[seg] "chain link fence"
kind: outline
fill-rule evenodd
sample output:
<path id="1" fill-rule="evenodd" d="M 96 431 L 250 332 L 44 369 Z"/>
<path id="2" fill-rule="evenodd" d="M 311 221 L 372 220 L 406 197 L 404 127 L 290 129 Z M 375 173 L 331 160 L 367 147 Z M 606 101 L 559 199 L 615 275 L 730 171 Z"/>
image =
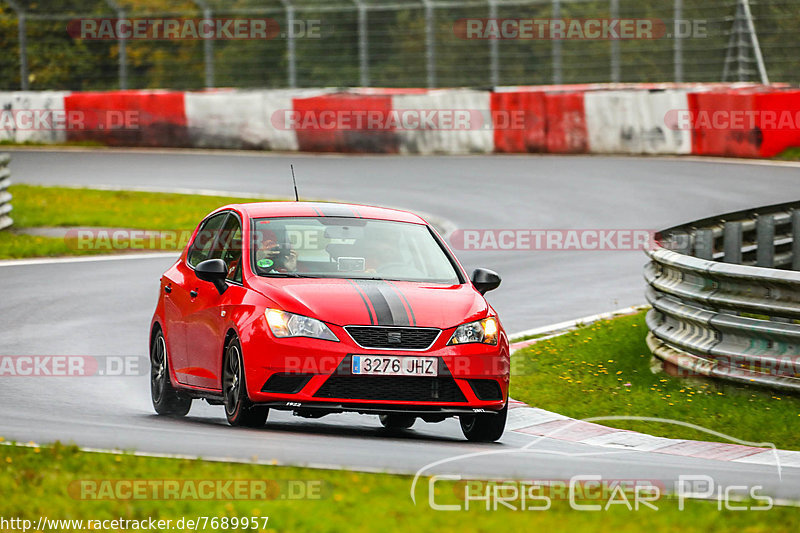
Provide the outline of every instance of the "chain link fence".
<path id="1" fill-rule="evenodd" d="M 800 49 L 800 0 L 789 0 L 355 0 L 0 0 L 0 90 L 93 90 L 154 88 L 193 89 L 208 87 L 271 88 L 336 86 L 393 87 L 478 87 L 569 83 L 765 81 L 798 82 L 797 54 Z M 268 19 L 279 29 L 267 38 L 232 39 L 228 38 L 128 38 L 124 36 L 89 38 L 75 31 L 83 21 L 100 18 L 117 20 Z M 491 37 L 489 21 L 507 21 L 648 20 L 656 26 L 655 38 L 607 39 L 568 35 L 562 38 Z M 463 31 L 469 22 L 485 30 L 477 37 Z"/>

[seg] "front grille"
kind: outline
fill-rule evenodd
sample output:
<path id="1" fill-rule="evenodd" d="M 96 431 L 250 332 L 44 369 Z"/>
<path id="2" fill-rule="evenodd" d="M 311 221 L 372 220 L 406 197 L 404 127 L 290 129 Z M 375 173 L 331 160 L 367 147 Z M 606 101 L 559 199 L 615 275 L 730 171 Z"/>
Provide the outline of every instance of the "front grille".
<path id="1" fill-rule="evenodd" d="M 263 386 L 261 390 L 263 392 L 294 394 L 298 393 L 308 382 L 313 375 L 304 374 L 276 373 L 271 376 Z"/>
<path id="2" fill-rule="evenodd" d="M 474 379 L 468 381 L 478 399 L 483 401 L 500 400 L 502 399 L 502 391 L 497 381 L 489 379 Z"/>
<path id="3" fill-rule="evenodd" d="M 351 375 L 352 355 L 346 355 L 335 371 L 313 396 L 321 398 L 338 398 L 350 400 L 418 401 L 455 402 L 466 402 L 466 399 L 442 359 L 438 359 L 438 377 Z"/>
<path id="4" fill-rule="evenodd" d="M 432 328 L 406 327 L 345 326 L 345 329 L 359 346 L 366 348 L 409 350 L 425 350 L 431 346 L 440 333 L 440 329 Z"/>
<path id="5" fill-rule="evenodd" d="M 431 377 L 401 376 L 344 376 L 332 375 L 322 386 L 314 396 L 322 398 L 337 398 L 357 400 L 414 401 L 466 402 L 466 399 L 453 378 L 449 376 Z"/>

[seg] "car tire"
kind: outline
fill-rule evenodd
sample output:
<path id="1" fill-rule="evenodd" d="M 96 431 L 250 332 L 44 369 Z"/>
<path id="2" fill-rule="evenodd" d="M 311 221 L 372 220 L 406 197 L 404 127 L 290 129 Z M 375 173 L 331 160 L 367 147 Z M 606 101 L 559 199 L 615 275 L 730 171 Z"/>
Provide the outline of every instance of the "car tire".
<path id="1" fill-rule="evenodd" d="M 231 426 L 235 426 L 256 428 L 264 426 L 269 412 L 268 408 L 254 404 L 248 397 L 246 384 L 244 367 L 240 342 L 237 338 L 233 336 L 226 345 L 223 366 L 223 401 L 227 420 Z"/>
<path id="2" fill-rule="evenodd" d="M 392 414 L 379 415 L 380 423 L 387 429 L 393 430 L 408 429 L 413 426 L 416 420 L 416 417 L 411 415 L 399 414 L 392 413 Z"/>
<path id="3" fill-rule="evenodd" d="M 506 403 L 502 410 L 495 414 L 490 413 L 470 415 L 462 415 L 459 417 L 462 431 L 467 440 L 474 442 L 493 442 L 497 440 L 502 436 L 506 424 L 508 404 Z"/>
<path id="4" fill-rule="evenodd" d="M 169 370 L 169 360 L 165 338 L 160 328 L 152 338 L 150 350 L 150 356 L 151 370 L 150 374 L 151 398 L 155 411 L 160 415 L 179 417 L 185 416 L 191 408 L 192 399 L 181 395 L 172 385 Z"/>

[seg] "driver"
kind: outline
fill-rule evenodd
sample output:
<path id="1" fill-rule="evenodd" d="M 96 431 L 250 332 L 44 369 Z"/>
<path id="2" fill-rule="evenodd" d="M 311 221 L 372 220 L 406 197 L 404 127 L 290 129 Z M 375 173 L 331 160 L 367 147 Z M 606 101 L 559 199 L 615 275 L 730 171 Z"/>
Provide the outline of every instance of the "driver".
<path id="1" fill-rule="evenodd" d="M 387 230 L 379 230 L 373 229 L 366 237 L 364 241 L 365 259 L 365 272 L 374 274 L 384 266 L 388 264 L 394 264 L 402 262 L 402 256 L 398 250 L 398 236 L 395 231 Z"/>
<path id="2" fill-rule="evenodd" d="M 367 245 L 364 266 L 364 271 L 374 275 L 383 266 L 388 264 L 397 262 L 396 252 L 393 246 L 387 242 L 382 240 L 372 240 Z"/>
<path id="3" fill-rule="evenodd" d="M 271 231 L 262 232 L 262 239 L 257 248 L 256 255 L 256 264 L 259 268 L 272 273 L 297 272 L 297 252 L 289 242 L 283 243 L 278 243 L 276 235 Z"/>

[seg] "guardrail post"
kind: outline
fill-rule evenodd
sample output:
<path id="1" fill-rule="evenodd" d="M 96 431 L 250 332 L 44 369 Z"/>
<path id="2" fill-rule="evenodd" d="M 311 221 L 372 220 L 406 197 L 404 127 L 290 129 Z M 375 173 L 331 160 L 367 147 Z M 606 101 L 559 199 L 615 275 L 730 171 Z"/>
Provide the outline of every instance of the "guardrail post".
<path id="1" fill-rule="evenodd" d="M 0 154 L 0 230 L 4 229 L 12 225 L 13 221 L 8 214 L 12 209 L 11 204 L 12 195 L 7 190 L 11 183 L 10 176 L 10 171 L 8 167 L 11 157 L 7 154 Z"/>
<path id="2" fill-rule="evenodd" d="M 714 242 L 713 231 L 710 229 L 697 229 L 695 232 L 694 255 L 698 258 L 712 261 L 714 252 Z"/>
<path id="3" fill-rule="evenodd" d="M 674 231 L 662 236 L 664 243 L 662 246 L 672 251 L 687 255 L 692 255 L 693 237 L 691 233 L 686 231 L 680 231 Z"/>
<path id="4" fill-rule="evenodd" d="M 775 223 L 772 215 L 761 215 L 757 217 L 756 228 L 757 249 L 756 266 L 770 268 L 774 267 L 774 255 Z"/>
<path id="5" fill-rule="evenodd" d="M 724 256 L 723 260 L 725 263 L 738 264 L 742 264 L 742 246 L 743 234 L 741 222 L 725 222 L 723 243 L 724 251 Z"/>

